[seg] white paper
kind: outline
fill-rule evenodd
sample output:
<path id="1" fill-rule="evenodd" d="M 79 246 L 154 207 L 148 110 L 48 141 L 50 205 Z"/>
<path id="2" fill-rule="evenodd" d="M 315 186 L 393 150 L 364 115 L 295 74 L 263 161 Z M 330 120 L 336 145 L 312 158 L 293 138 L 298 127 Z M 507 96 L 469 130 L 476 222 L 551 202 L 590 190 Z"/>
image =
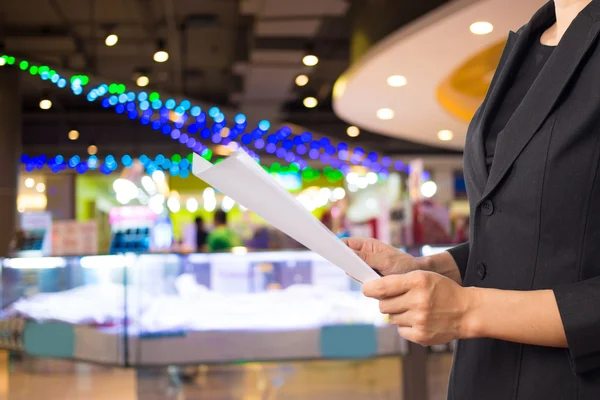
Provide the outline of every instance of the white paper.
<path id="1" fill-rule="evenodd" d="M 209 162 L 197 154 L 194 154 L 193 165 L 193 174 L 213 187 L 255 213 L 275 227 L 318 254 L 343 270 L 349 275 L 360 282 L 365 282 L 379 278 L 379 275 L 308 211 L 249 156 L 243 150 L 238 150 L 225 160 L 215 165 Z"/>

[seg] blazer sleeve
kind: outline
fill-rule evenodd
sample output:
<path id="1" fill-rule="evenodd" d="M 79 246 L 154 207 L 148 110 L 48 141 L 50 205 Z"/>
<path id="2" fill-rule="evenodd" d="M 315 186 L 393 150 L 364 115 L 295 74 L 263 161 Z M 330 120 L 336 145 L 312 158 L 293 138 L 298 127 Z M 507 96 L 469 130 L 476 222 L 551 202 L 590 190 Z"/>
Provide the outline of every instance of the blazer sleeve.
<path id="1" fill-rule="evenodd" d="M 448 251 L 454 259 L 459 269 L 462 281 L 464 278 L 467 266 L 470 251 L 469 242 L 465 242 L 450 249 Z"/>
<path id="2" fill-rule="evenodd" d="M 597 277 L 575 283 L 561 286 L 554 289 L 555 296 L 568 343 L 571 366 L 574 374 L 581 374 L 600 367 L 600 313 L 598 307 L 600 303 L 600 277 Z"/>

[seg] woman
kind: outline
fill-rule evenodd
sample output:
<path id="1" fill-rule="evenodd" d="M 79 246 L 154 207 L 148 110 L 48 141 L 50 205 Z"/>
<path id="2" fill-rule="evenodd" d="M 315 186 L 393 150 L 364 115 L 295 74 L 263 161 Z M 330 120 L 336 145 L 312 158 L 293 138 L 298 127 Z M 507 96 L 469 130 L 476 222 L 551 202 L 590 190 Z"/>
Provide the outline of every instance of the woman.
<path id="1" fill-rule="evenodd" d="M 349 239 L 347 244 L 385 277 L 364 285 L 364 294 L 380 300 L 380 308 L 406 339 L 425 345 L 439 344 L 458 339 L 449 386 L 449 400 L 552 399 L 600 399 L 600 110 L 600 0 L 556 0 L 547 4 L 517 33 L 511 33 L 486 98 L 470 124 L 465 147 L 464 170 L 471 209 L 470 242 L 433 257 L 415 259 L 373 240 Z"/>

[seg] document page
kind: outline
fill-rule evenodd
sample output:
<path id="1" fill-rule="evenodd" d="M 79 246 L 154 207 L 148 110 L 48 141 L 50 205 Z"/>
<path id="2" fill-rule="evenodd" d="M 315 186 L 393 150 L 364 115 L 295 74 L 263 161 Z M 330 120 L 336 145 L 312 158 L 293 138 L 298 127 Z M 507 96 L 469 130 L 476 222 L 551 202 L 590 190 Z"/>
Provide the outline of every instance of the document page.
<path id="1" fill-rule="evenodd" d="M 272 225 L 343 270 L 351 277 L 362 283 L 379 278 L 379 274 L 371 268 L 281 186 L 253 159 L 242 150 L 238 150 L 222 162 L 214 165 L 197 154 L 194 154 L 192 171 L 195 176 L 209 184 L 214 188 L 255 213 Z"/>

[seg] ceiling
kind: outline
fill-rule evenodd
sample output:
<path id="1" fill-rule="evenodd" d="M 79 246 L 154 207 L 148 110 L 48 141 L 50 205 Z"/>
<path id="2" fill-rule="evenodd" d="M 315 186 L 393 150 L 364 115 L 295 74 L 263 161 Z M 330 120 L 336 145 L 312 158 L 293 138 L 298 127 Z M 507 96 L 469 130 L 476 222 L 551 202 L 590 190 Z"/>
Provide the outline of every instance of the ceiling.
<path id="1" fill-rule="evenodd" d="M 352 21 L 349 11 L 354 2 L 344 0 L 134 0 L 30 0 L 0 2 L 0 43 L 6 52 L 40 64 L 44 63 L 66 74 L 85 73 L 100 82 L 120 82 L 135 90 L 135 78 L 142 72 L 150 77 L 149 90 L 155 90 L 166 96 L 186 97 L 202 105 L 219 105 L 224 112 L 245 112 L 253 122 L 267 118 L 275 123 L 289 123 L 335 139 L 350 141 L 367 149 L 389 154 L 453 154 L 439 146 L 428 146 L 409 140 L 386 137 L 364 130 L 358 138 L 349 139 L 345 132 L 348 125 L 333 113 L 331 92 L 334 82 L 349 65 Z M 184 147 L 147 128 L 64 91 L 57 90 L 54 85 L 23 73 L 24 116 L 23 121 L 23 150 L 30 154 L 74 153 L 83 154 L 90 143 L 97 144 L 100 153 L 176 152 Z M 422 0 L 418 7 L 408 3 L 397 22 L 397 28 L 435 8 L 445 0 Z M 166 63 L 156 63 L 151 59 L 161 40 L 171 56 Z M 311 68 L 303 66 L 301 59 L 309 50 L 320 57 L 319 65 Z M 38 105 L 42 95 L 48 91 L 55 105 L 50 110 L 42 111 Z M 306 95 L 316 96 L 320 101 L 318 108 L 307 110 L 301 103 Z M 301 73 L 307 74 L 311 81 L 303 88 L 294 86 L 294 78 Z M 113 47 L 105 46 L 104 41 L 109 32 L 119 35 L 119 42 Z M 66 135 L 70 129 L 78 129 L 81 137 L 73 143 Z"/>
<path id="2" fill-rule="evenodd" d="M 482 61 L 482 55 L 491 57 L 497 63 L 500 54 L 495 50 L 506 38 L 509 30 L 518 30 L 547 0 L 458 0 L 441 7 L 390 35 L 375 46 L 339 78 L 334 89 L 334 109 L 337 115 L 349 123 L 392 137 L 433 146 L 440 146 L 456 150 L 462 149 L 468 124 L 468 112 L 481 103 L 486 88 L 471 96 L 465 95 L 466 117 L 460 117 L 464 112 L 453 112 L 440 101 L 440 93 L 444 93 L 444 85 L 449 78 L 454 78 L 469 68 L 469 60 L 474 63 Z M 469 29 L 472 23 L 484 20 L 493 24 L 494 30 L 486 35 L 473 35 Z M 393 75 L 403 75 L 408 83 L 402 87 L 392 87 L 387 84 L 387 78 Z M 377 110 L 388 107 L 394 114 L 393 119 L 383 120 L 377 117 Z M 454 134 L 454 140 L 443 142 L 438 139 L 439 130 L 451 130 Z M 488 62 L 489 71 L 484 68 L 480 73 L 480 80 L 490 77 L 496 64 Z M 453 97 L 452 102 L 459 102 L 458 97 Z M 365 98 L 373 99 L 366 103 Z"/>

